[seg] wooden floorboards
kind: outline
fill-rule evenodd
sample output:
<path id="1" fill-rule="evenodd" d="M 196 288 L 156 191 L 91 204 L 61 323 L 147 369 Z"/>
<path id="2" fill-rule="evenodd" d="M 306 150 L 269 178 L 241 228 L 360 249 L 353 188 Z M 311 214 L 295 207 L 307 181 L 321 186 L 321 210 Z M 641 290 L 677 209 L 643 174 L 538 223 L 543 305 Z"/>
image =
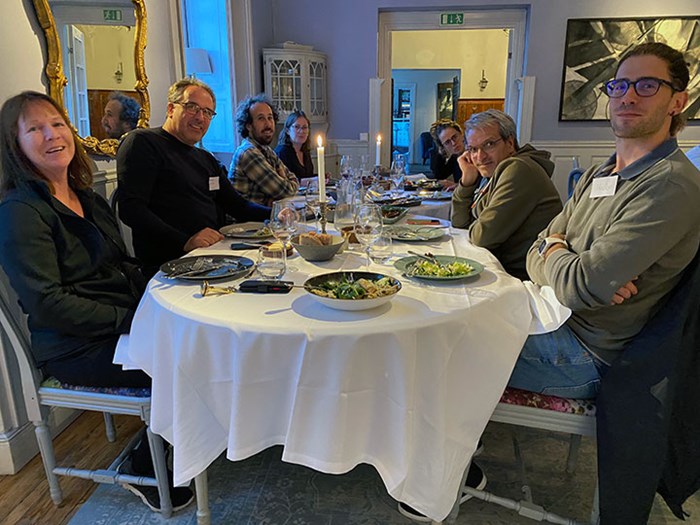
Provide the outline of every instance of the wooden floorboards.
<path id="1" fill-rule="evenodd" d="M 49 495 L 48 486 L 40 457 L 38 455 L 18 473 L 12 476 L 0 476 L 0 525 L 60 525 L 67 524 L 78 509 L 89 497 L 97 486 L 94 482 L 71 477 L 59 477 L 64 499 L 60 508 L 54 505 Z M 114 416 L 117 433 L 117 441 L 111 444 L 106 440 L 102 413 L 85 412 L 70 425 L 61 435 L 54 439 L 54 446 L 58 465 L 73 466 L 80 468 L 105 468 L 112 462 L 129 440 L 142 426 L 140 419 L 132 416 Z"/>

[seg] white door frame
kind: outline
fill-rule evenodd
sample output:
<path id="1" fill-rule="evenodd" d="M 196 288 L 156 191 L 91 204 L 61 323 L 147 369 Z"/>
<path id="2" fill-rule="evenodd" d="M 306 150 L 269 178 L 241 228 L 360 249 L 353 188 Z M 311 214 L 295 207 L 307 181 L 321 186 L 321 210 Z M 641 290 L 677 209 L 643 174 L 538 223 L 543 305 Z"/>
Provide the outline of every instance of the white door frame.
<path id="1" fill-rule="evenodd" d="M 510 29 L 509 47 L 510 55 L 508 61 L 506 79 L 505 112 L 515 118 L 518 114 L 519 91 L 517 81 L 524 73 L 525 44 L 527 13 L 526 9 L 493 9 L 495 10 L 464 11 L 464 24 L 460 26 L 440 26 L 440 11 L 394 12 L 380 12 L 379 17 L 378 54 L 378 65 L 377 78 L 382 79 L 391 79 L 391 32 L 396 31 L 478 29 Z M 384 82 L 381 87 L 379 104 L 370 102 L 370 107 L 380 107 L 379 129 L 372 129 L 375 120 L 370 114 L 370 137 L 380 133 L 386 137 L 391 131 L 391 83 Z M 388 165 L 389 151 L 382 151 L 382 164 Z"/>

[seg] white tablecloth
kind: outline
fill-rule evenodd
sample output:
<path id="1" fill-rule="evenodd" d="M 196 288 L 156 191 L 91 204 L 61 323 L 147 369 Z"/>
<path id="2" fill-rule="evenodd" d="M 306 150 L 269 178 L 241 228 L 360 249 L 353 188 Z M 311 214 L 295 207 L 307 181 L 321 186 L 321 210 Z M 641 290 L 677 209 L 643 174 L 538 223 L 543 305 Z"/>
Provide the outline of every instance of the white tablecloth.
<path id="1" fill-rule="evenodd" d="M 359 312 L 339 312 L 318 304 L 300 288 L 287 295 L 239 294 L 201 298 L 198 284 L 183 284 L 155 276 L 135 315 L 130 336 L 122 337 L 114 360 L 128 368 L 141 368 L 153 378 L 151 428 L 174 445 L 174 482 L 181 485 L 200 473 L 224 450 L 230 460 L 241 460 L 273 445 L 284 444 L 283 460 L 330 473 L 345 473 L 361 462 L 375 466 L 391 495 L 438 521 L 446 518 L 460 490 L 461 477 L 508 379 L 531 322 L 527 291 L 521 282 L 507 275 L 490 253 L 469 244 L 463 231 L 455 230 L 441 241 L 428 244 L 395 243 L 395 255 L 406 255 L 407 248 L 464 256 L 482 262 L 487 269 L 475 280 L 431 284 L 402 277 L 393 267 L 372 265 L 370 269 L 400 277 L 404 287 L 391 302 L 377 309 Z M 309 263 L 297 256 L 290 258 L 287 278 L 302 284 L 308 276 L 328 271 L 364 269 L 365 257 L 346 252 L 325 263 Z M 220 246 L 209 253 L 232 253 Z"/>

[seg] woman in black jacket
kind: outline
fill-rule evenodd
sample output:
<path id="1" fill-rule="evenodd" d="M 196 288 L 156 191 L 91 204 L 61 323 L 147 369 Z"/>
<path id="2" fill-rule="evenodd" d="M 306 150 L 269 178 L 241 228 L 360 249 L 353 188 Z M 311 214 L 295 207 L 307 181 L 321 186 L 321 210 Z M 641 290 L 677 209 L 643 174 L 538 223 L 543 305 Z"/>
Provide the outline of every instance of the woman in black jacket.
<path id="1" fill-rule="evenodd" d="M 149 387 L 151 379 L 142 371 L 126 371 L 111 362 L 119 335 L 127 333 L 146 283 L 137 266 L 128 259 L 115 217 L 106 201 L 91 190 L 92 174 L 88 158 L 64 113 L 52 99 L 44 94 L 26 91 L 7 100 L 0 111 L 0 262 L 27 315 L 35 361 L 45 372 L 62 382 L 76 385 L 104 387 Z M 130 457 L 134 473 L 149 475 L 152 469 L 148 447 L 139 446 Z M 155 488 L 127 486 L 154 510 L 158 510 L 159 502 Z M 174 510 L 192 501 L 192 491 L 178 488 L 171 492 Z"/>
<path id="2" fill-rule="evenodd" d="M 288 116 L 278 138 L 278 144 L 274 151 L 289 170 L 295 174 L 299 180 L 305 178 L 314 177 L 314 169 L 311 158 L 310 151 L 310 122 L 303 111 L 295 111 Z"/>

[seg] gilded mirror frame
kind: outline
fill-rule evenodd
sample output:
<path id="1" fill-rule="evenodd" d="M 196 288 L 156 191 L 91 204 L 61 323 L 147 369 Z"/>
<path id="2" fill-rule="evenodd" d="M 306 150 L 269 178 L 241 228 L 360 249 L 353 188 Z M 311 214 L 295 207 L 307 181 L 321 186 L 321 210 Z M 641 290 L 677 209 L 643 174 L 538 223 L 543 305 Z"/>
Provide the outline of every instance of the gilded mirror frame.
<path id="1" fill-rule="evenodd" d="M 64 95 L 64 89 L 68 81 L 64 73 L 60 40 L 58 31 L 48 0 L 32 0 L 37 18 L 45 36 L 47 47 L 47 61 L 45 71 L 49 86 L 49 94 L 65 112 Z M 144 51 L 147 44 L 147 24 L 145 0 L 131 0 L 134 7 L 136 22 L 134 42 L 134 59 L 136 82 L 134 89 L 139 94 L 141 101 L 141 107 L 137 127 L 144 128 L 149 126 L 150 112 L 150 100 L 147 88 L 148 80 L 145 69 L 144 56 Z M 104 156 L 115 157 L 119 141 L 115 139 L 98 140 L 95 136 L 79 137 L 88 153 Z"/>

